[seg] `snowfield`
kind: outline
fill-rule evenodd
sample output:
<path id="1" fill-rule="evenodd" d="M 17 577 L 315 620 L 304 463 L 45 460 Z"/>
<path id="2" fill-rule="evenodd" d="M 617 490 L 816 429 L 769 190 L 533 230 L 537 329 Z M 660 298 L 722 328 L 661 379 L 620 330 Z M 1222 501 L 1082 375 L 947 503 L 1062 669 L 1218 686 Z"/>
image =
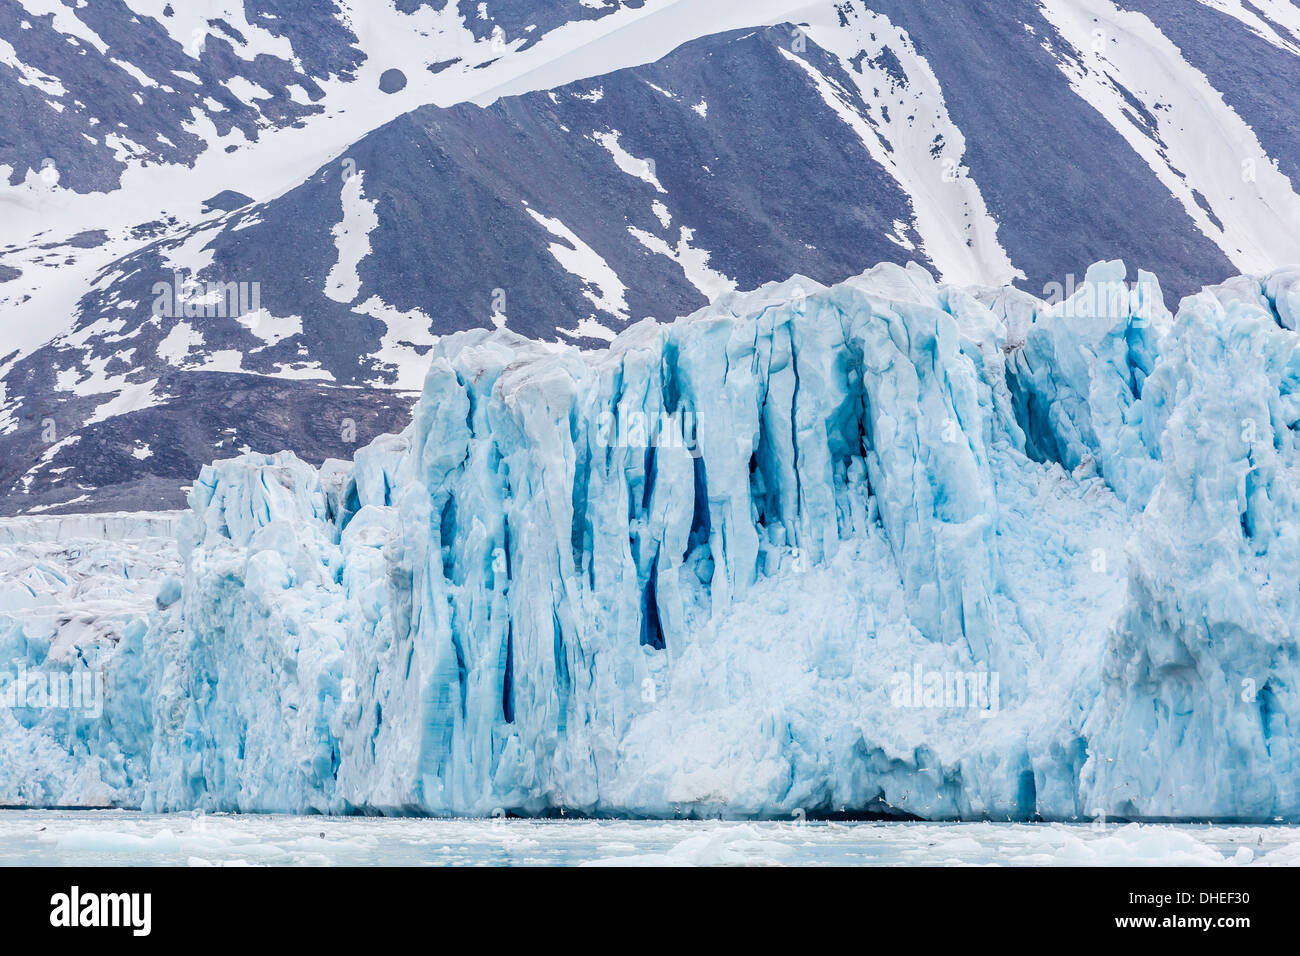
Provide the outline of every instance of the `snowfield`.
<path id="1" fill-rule="evenodd" d="M 1156 278 L 1098 263 L 1072 297 L 1051 305 L 1014 290 L 941 286 L 921 268 L 886 265 L 831 288 L 804 278 L 733 295 L 676 324 L 637 323 L 600 353 L 529 341 L 507 330 L 459 332 L 437 343 L 410 428 L 317 469 L 288 454 L 246 454 L 203 469 L 178 532 L 183 572 L 159 580 L 156 600 L 87 656 L 79 632 L 48 645 L 11 626 L 8 656 L 34 670 L 72 666 L 77 655 L 106 674 L 103 715 L 69 719 L 16 709 L 4 728 L 0 801 L 26 806 L 111 805 L 158 811 L 379 812 L 482 816 L 498 813 L 774 818 L 848 812 L 942 820 L 1212 819 L 1265 823 L 1300 819 L 1300 765 L 1293 740 L 1300 622 L 1300 339 L 1300 269 L 1236 279 L 1164 309 Z M 154 580 L 174 572 L 150 558 Z"/>

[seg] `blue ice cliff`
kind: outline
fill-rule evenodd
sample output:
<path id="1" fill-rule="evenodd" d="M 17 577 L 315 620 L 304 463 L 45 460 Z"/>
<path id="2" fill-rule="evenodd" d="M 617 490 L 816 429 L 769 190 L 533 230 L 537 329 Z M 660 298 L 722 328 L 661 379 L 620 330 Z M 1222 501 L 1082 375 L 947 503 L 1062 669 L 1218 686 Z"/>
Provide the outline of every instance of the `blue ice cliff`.
<path id="1" fill-rule="evenodd" d="M 674 324 L 638 323 L 599 353 L 475 329 L 439 341 L 410 428 L 317 469 L 288 454 L 248 455 L 204 468 L 179 535 L 184 574 L 164 583 L 149 620 L 128 626 L 110 655 L 104 718 L 5 727 L 6 745 L 57 750 L 70 769 L 34 788 L 18 757 L 0 759 L 0 796 L 23 790 L 25 802 L 74 803 L 89 791 L 147 810 L 506 812 L 767 816 L 844 811 L 946 818 L 1074 819 L 1097 816 L 1300 820 L 1300 660 L 1300 268 L 1231 281 L 1187 298 L 1171 316 L 1153 276 L 1103 262 L 1072 295 L 1051 305 L 1013 289 L 963 290 L 938 284 L 921 268 L 884 266 L 828 289 L 804 278 L 731 297 Z"/>

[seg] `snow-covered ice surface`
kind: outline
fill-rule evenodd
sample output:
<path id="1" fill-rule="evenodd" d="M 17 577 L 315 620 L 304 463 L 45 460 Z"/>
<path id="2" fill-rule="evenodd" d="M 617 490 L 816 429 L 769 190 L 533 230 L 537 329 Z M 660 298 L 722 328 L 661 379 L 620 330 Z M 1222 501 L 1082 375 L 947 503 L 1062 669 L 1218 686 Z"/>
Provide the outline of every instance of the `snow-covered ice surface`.
<path id="1" fill-rule="evenodd" d="M 220 865 L 574 865 L 607 866 L 767 865 L 881 866 L 885 865 L 1124 866 L 1290 866 L 1300 863 L 1300 831 L 1292 827 L 1165 825 L 1086 826 L 1082 825 L 874 823 L 756 823 L 712 821 L 460 820 L 203 815 L 155 815 L 108 811 L 12 811 L 0 813 L 0 865 Z"/>
<path id="2" fill-rule="evenodd" d="M 248 454 L 203 469 L 179 534 L 184 579 L 166 581 L 147 622 L 125 629 L 105 662 L 111 685 L 103 717 L 56 741 L 65 770 L 31 778 L 28 739 L 5 747 L 0 783 L 27 805 L 107 804 L 163 810 L 489 815 L 498 812 L 779 819 L 845 811 L 934 819 L 1061 820 L 1109 817 L 1263 823 L 1300 821 L 1300 756 L 1295 749 L 1300 627 L 1300 269 L 1236 279 L 1184 300 L 1176 317 L 1165 311 L 1154 276 L 1098 263 L 1074 296 L 1053 306 L 1016 291 L 941 286 L 919 267 L 883 266 L 829 289 L 805 278 L 733 295 L 677 324 L 637 323 L 599 353 L 527 340 L 507 330 L 462 332 L 439 341 L 410 428 L 317 469 L 288 454 Z"/>

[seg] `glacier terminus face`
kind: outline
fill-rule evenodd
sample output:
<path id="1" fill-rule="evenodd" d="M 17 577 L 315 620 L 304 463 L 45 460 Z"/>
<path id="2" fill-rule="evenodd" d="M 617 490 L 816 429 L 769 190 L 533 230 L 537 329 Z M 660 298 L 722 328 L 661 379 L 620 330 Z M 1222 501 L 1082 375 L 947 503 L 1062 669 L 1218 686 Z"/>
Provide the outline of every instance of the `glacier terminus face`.
<path id="1" fill-rule="evenodd" d="M 38 739 L 64 757 L 35 783 L 12 758 L 0 759 L 0 802 L 41 806 L 100 805 L 170 810 L 786 818 L 792 814 L 1011 820 L 1050 819 L 1300 820 L 1300 660 L 1300 268 L 1232 280 L 1189 297 L 1170 315 L 1155 277 L 1110 261 L 1093 266 L 1082 285 L 1051 304 L 1015 290 L 942 286 L 921 268 L 886 265 L 830 288 L 803 278 L 734 294 L 675 324 L 636 323 L 601 352 L 531 341 L 504 329 L 463 331 L 438 340 L 410 427 L 318 469 L 289 453 L 244 455 L 203 468 L 179 527 L 179 551 L 143 612 L 103 648 L 104 716 L 78 729 L 47 716 L 4 725 L 4 744 Z M 62 665 L 20 618 L 0 628 L 34 671 Z"/>

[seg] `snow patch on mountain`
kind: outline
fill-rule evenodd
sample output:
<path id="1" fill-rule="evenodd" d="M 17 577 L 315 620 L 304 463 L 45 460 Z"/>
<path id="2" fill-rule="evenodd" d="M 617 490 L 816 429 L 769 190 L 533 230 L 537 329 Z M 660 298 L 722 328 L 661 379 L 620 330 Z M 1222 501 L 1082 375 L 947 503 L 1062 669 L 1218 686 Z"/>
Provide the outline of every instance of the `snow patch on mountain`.
<path id="1" fill-rule="evenodd" d="M 1200 72 L 1189 65 L 1175 45 L 1144 15 L 1122 10 L 1109 0 L 1048 0 L 1041 8 L 1072 52 L 1061 51 L 1060 65 L 1079 95 L 1111 123 L 1143 158 L 1202 230 L 1244 272 L 1267 270 L 1280 261 L 1300 261 L 1300 199 L 1289 179 L 1279 171 L 1250 128 Z"/>
<path id="2" fill-rule="evenodd" d="M 375 212 L 377 201 L 364 198 L 364 171 L 359 171 L 345 179 L 341 188 L 342 220 L 332 230 L 339 259 L 328 274 L 325 294 L 335 302 L 352 303 L 359 294 L 361 282 L 357 269 L 361 261 L 372 252 L 369 235 L 380 224 Z"/>
<path id="3" fill-rule="evenodd" d="M 653 163 L 646 159 L 640 159 L 629 154 L 619 143 L 620 133 L 615 130 L 594 133 L 593 138 L 610 153 L 615 163 L 622 171 L 651 185 L 660 193 L 666 192 L 656 176 Z"/>
<path id="4" fill-rule="evenodd" d="M 626 287 L 605 260 L 558 219 L 547 216 L 530 207 L 526 211 L 534 220 L 559 241 L 548 244 L 548 251 L 564 269 L 584 282 L 588 288 L 583 294 L 599 310 L 625 322 L 629 317 L 626 296 Z"/>
<path id="5" fill-rule="evenodd" d="M 786 56 L 809 72 L 829 106 L 855 131 L 872 157 L 896 179 L 914 203 L 916 228 L 924 240 L 924 252 L 939 270 L 942 280 L 959 284 L 1006 285 L 1025 274 L 1014 266 L 997 239 L 998 225 L 988 211 L 979 188 L 964 165 L 965 139 L 947 112 L 940 83 L 908 35 L 882 14 L 847 7 L 834 22 L 827 17 L 814 18 L 800 32 L 837 57 L 844 74 L 855 86 L 851 90 L 822 74 L 807 60 L 787 51 Z"/>
<path id="6" fill-rule="evenodd" d="M 371 383 L 373 387 L 394 388 L 399 391 L 416 392 L 422 382 L 428 349 L 435 343 L 436 337 L 430 332 L 431 318 L 420 309 L 402 311 L 373 295 L 353 311 L 383 322 L 384 330 L 375 358 L 379 365 L 393 371 L 393 381 L 376 380 Z"/>
<path id="7" fill-rule="evenodd" d="M 736 281 L 709 267 L 709 253 L 692 245 L 694 231 L 684 226 L 680 227 L 676 245 L 671 245 L 660 237 L 630 225 L 627 230 L 646 248 L 675 262 L 682 270 L 687 280 L 712 303 L 722 294 L 736 290 Z M 668 217 L 665 206 L 661 222 Z M 663 222 L 666 229 L 669 223 Z"/>
<path id="8" fill-rule="evenodd" d="M 1290 0 L 1254 0 L 1250 3 L 1243 0 L 1198 0 L 1203 4 L 1234 17 L 1246 25 L 1257 35 L 1283 50 L 1300 56 L 1300 9 Z"/>

